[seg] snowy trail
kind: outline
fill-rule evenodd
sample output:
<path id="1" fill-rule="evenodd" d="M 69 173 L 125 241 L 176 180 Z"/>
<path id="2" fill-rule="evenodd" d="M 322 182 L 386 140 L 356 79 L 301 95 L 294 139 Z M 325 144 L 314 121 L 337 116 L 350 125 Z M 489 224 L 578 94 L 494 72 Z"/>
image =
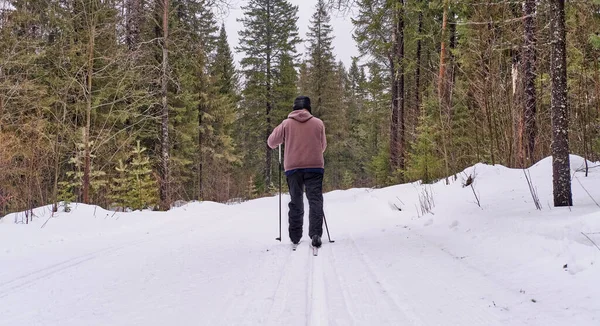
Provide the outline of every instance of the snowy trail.
<path id="1" fill-rule="evenodd" d="M 531 320 L 517 320 L 505 306 L 527 304 L 527 299 L 507 290 L 478 271 L 467 267 L 461 262 L 422 237 L 405 230 L 382 233 L 372 230 L 361 235 L 343 234 L 335 244 L 325 243 L 317 257 L 313 257 L 307 240 L 302 242 L 297 251 L 293 253 L 288 243 L 249 242 L 242 246 L 225 246 L 225 238 L 209 234 L 201 237 L 196 229 L 180 230 L 176 232 L 148 237 L 113 246 L 109 246 L 26 273 L 16 278 L 0 280 L 0 325 L 126 325 L 158 325 L 170 323 L 204 325 L 504 325 L 557 325 L 551 315 L 533 316 Z M 53 306 L 25 308 L 22 302 L 46 296 L 46 302 L 54 302 Z M 229 223 L 223 223 L 215 233 L 230 227 Z M 66 286 L 70 288 L 68 294 L 63 292 Z M 95 275 L 91 284 L 89 273 Z"/>
<path id="2" fill-rule="evenodd" d="M 456 186 L 435 185 L 436 214 L 417 217 L 407 209 L 400 212 L 390 202 L 407 207 L 418 206 L 419 188 L 414 185 L 401 185 L 380 190 L 360 189 L 333 192 L 325 195 L 326 213 L 335 243 L 329 243 L 326 237 L 317 257 L 313 257 L 306 231 L 297 251 L 292 251 L 283 224 L 284 242 L 275 241 L 277 197 L 265 198 L 230 206 L 211 203 L 194 203 L 167 213 L 141 212 L 118 215 L 82 205 L 73 212 L 50 221 L 43 230 L 38 227 L 0 223 L 0 325 L 63 325 L 290 325 L 294 326 L 397 325 L 600 325 L 599 251 L 580 234 L 583 230 L 600 243 L 600 237 L 591 233 L 600 229 L 600 214 L 583 189 L 573 188 L 578 205 L 573 210 L 531 211 L 527 194 L 511 191 L 523 173 L 494 167 L 480 167 L 480 179 L 489 180 L 477 188 L 486 207 L 480 208 L 472 202 L 472 190 Z M 600 195 L 599 174 L 583 181 L 592 193 Z M 504 180 L 507 189 L 498 189 Z M 485 200 L 494 197 L 497 203 Z"/>

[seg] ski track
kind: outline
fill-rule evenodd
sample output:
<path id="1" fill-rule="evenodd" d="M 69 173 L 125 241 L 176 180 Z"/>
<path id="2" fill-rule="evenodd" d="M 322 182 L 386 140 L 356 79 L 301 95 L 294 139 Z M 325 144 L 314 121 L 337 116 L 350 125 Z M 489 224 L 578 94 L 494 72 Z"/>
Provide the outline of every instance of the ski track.
<path id="1" fill-rule="evenodd" d="M 307 282 L 307 304 L 308 304 L 307 311 L 309 311 L 306 326 L 315 325 L 320 325 L 325 326 L 329 325 L 328 314 L 329 310 L 327 306 L 328 302 L 325 292 L 325 284 L 323 276 L 321 259 L 320 255 L 316 256 L 313 255 L 313 249 L 309 244 L 309 263 L 310 277 L 309 282 Z"/>
<path id="2" fill-rule="evenodd" d="M 435 272 L 439 270 L 449 271 L 457 266 L 442 266 L 448 262 L 440 259 L 439 255 L 413 255 L 419 253 L 422 245 L 410 241 L 399 241 L 395 255 L 397 259 L 401 260 L 405 268 L 394 268 L 396 277 L 387 279 L 387 283 L 378 282 L 387 293 L 389 288 L 393 288 L 392 302 L 402 302 L 396 306 L 403 305 L 417 316 L 419 325 L 438 325 L 442 324 L 455 325 L 459 324 L 470 325 L 496 325 L 498 318 L 481 304 L 473 301 L 479 298 L 475 295 L 466 295 L 462 289 L 464 287 L 455 285 L 457 281 L 452 275 L 446 275 Z M 383 266 L 374 267 L 371 259 L 360 250 L 355 241 L 351 237 L 351 244 L 359 252 L 362 259 L 373 277 L 379 280 L 375 271 Z M 464 310 L 446 309 L 450 306 L 455 307 L 463 307 Z M 409 276 L 405 277 L 406 271 L 420 271 L 416 273 L 412 272 Z M 372 256 L 378 254 L 371 251 Z"/>
<path id="3" fill-rule="evenodd" d="M 266 325 L 303 325 L 307 314 L 309 301 L 306 295 L 309 286 L 309 282 L 307 266 L 309 262 L 307 255 L 303 254 L 305 244 L 301 242 L 296 251 L 292 251 L 289 247 L 287 249 L 290 253 L 289 259 L 283 270 L 279 283 L 272 295 L 272 305 L 266 314 L 269 318 Z"/>
<path id="4" fill-rule="evenodd" d="M 52 276 L 57 273 L 64 271 L 100 257 L 105 257 L 120 250 L 137 245 L 151 241 L 156 241 L 156 239 L 149 239 L 145 238 L 126 242 L 119 245 L 107 247 L 70 258 L 57 263 L 53 264 L 34 270 L 0 283 L 0 299 L 6 297 L 13 291 L 34 285 L 34 283 Z M 168 237 L 180 233 L 169 233 L 162 236 L 163 237 Z"/>
<path id="5" fill-rule="evenodd" d="M 421 236 L 402 234 L 380 238 L 355 238 L 351 233 L 334 243 L 326 243 L 319 250 L 319 256 L 313 256 L 311 245 L 303 241 L 294 253 L 288 245 L 280 244 L 264 247 L 250 244 L 250 250 L 258 259 L 246 260 L 244 277 L 231 279 L 217 275 L 202 280 L 200 284 L 215 282 L 225 282 L 230 285 L 220 295 L 232 299 L 215 302 L 216 311 L 205 312 L 203 325 L 304 325 L 308 326 L 343 325 L 497 325 L 501 324 L 520 325 L 520 321 L 511 319 L 507 308 L 502 307 L 504 299 L 515 297 L 509 294 L 496 299 L 486 297 L 490 293 L 497 295 L 507 291 L 497 286 L 475 270 L 471 269 Z M 37 282 L 76 266 L 97 259 L 107 260 L 118 251 L 135 250 L 137 245 L 151 240 L 156 246 L 178 239 L 177 248 L 187 245 L 186 237 L 178 233 L 169 233 L 157 238 L 137 240 L 80 255 L 0 283 L 0 298 L 8 297 L 18 289 L 35 286 Z M 220 252 L 217 248 L 204 258 L 209 265 L 220 258 Z M 552 320 L 533 320 L 536 325 L 543 321 L 545 325 L 553 325 Z M 436 270 L 455 271 L 448 274 L 440 274 Z M 386 251 L 382 249 L 396 246 L 396 251 Z M 451 309 L 462 306 L 461 311 Z"/>
<path id="6" fill-rule="evenodd" d="M 406 307 L 403 311 L 410 311 L 418 325 L 522 325 L 530 323 L 512 318 L 509 305 L 527 304 L 527 300 L 495 283 L 484 275 L 468 267 L 460 260 L 453 258 L 421 236 L 417 237 L 410 233 L 397 235 L 396 252 L 382 250 L 394 244 L 385 244 L 390 239 L 373 237 L 364 253 L 351 236 L 349 241 L 361 254 L 362 259 L 375 279 L 379 279 L 376 271 L 388 269 L 387 273 L 394 276 L 377 281 L 385 289 L 389 289 L 394 302 Z M 554 319 L 546 317 L 532 321 L 536 325 L 556 325 Z"/>
<path id="7" fill-rule="evenodd" d="M 374 325 L 411 325 L 415 322 L 409 319 L 403 312 L 400 306 L 396 304 L 378 278 L 372 271 L 360 252 L 352 240 L 340 240 L 331 246 L 331 259 L 335 265 L 334 270 L 338 279 L 348 306 L 348 310 L 352 319 L 351 324 L 356 325 L 366 325 L 371 323 Z"/>
<path id="8" fill-rule="evenodd" d="M 233 220 L 227 219 L 213 224 L 211 233 L 202 232 L 201 223 L 177 226 L 169 232 L 157 232 L 98 248 L 103 242 L 97 242 L 85 252 L 70 258 L 59 256 L 56 263 L 28 271 L 23 270 L 15 277 L 0 280 L 0 298 L 11 305 L 0 311 L 9 314 L 4 320 L 13 325 L 160 325 L 171 323 L 183 325 L 287 325 L 295 326 L 384 325 L 558 325 L 561 315 L 540 303 L 532 304 L 529 299 L 470 265 L 458 255 L 454 255 L 416 231 L 390 228 L 384 233 L 377 229 L 365 229 L 358 233 L 340 232 L 335 243 L 324 242 L 317 256 L 313 256 L 309 241 L 302 241 L 295 252 L 287 242 L 268 244 L 248 238 L 237 239 L 242 245 L 223 246 L 225 231 L 232 227 Z M 36 293 L 49 297 L 62 286 L 67 284 L 74 289 L 74 295 L 58 302 L 56 307 L 17 311 L 17 302 Z M 67 311 L 77 306 L 78 300 L 87 300 L 94 310 L 76 311 L 66 319 L 48 319 L 51 310 Z M 104 277 L 99 284 L 89 284 L 85 274 L 93 271 Z M 526 320 L 518 320 L 513 310 L 530 311 Z M 128 301 L 138 302 L 139 310 L 130 311 L 124 307 Z M 170 287 L 167 296 L 152 297 L 164 287 Z M 120 288 L 130 289 L 125 298 L 119 298 Z M 88 323 L 86 317 L 99 312 L 99 318 Z M 199 316 L 194 320 L 184 319 L 191 314 Z M 215 295 L 206 302 L 207 293 Z"/>
<path id="9" fill-rule="evenodd" d="M 51 276 L 56 273 L 60 272 L 79 265 L 88 261 L 107 255 L 125 248 L 149 242 L 160 240 L 171 237 L 177 236 L 181 236 L 182 232 L 190 231 L 188 230 L 179 229 L 175 231 L 161 232 L 152 237 L 142 237 L 132 241 L 127 241 L 118 245 L 106 247 L 69 258 L 60 262 L 54 263 L 17 276 L 7 281 L 0 282 L 0 298 L 4 297 L 12 291 L 30 285 L 35 282 Z M 220 222 L 213 222 L 209 224 L 217 224 Z"/>

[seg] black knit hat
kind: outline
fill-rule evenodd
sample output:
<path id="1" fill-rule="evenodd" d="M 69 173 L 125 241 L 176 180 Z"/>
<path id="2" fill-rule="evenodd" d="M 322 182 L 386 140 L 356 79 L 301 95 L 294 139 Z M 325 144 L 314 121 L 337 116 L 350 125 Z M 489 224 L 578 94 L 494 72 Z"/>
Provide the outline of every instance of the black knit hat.
<path id="1" fill-rule="evenodd" d="M 310 112 L 311 112 L 311 105 L 310 98 L 306 96 L 299 96 L 295 99 L 294 103 L 293 110 L 297 110 L 306 109 Z"/>

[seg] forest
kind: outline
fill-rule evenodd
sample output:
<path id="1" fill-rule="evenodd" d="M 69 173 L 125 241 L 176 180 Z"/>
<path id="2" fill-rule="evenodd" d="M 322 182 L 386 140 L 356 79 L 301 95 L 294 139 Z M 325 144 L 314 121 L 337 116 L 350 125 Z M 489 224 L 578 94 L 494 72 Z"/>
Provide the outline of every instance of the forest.
<path id="1" fill-rule="evenodd" d="M 232 4 L 225 0 L 5 0 L 0 3 L 0 216 L 53 203 L 87 203 L 115 210 L 155 209 L 166 210 L 182 201 L 200 200 L 232 203 L 278 193 L 278 152 L 265 145 L 269 133 L 287 116 L 297 95 L 308 95 L 312 100 L 312 113 L 324 121 L 327 133 L 324 190 L 385 186 L 420 180 L 425 184 L 449 178 L 476 163 L 499 164 L 512 168 L 528 168 L 544 157 L 553 156 L 554 206 L 572 206 L 569 154 L 577 154 L 591 161 L 600 161 L 600 0 L 319 0 L 314 10 L 307 35 L 299 35 L 297 6 L 286 0 L 249 0 L 241 2 L 243 29 L 239 30 L 240 44 L 229 44 L 223 19 Z M 360 53 L 347 67 L 334 54 L 331 16 L 347 15 L 354 25 L 353 36 Z M 244 59 L 235 63 L 233 53 L 241 53 Z"/>

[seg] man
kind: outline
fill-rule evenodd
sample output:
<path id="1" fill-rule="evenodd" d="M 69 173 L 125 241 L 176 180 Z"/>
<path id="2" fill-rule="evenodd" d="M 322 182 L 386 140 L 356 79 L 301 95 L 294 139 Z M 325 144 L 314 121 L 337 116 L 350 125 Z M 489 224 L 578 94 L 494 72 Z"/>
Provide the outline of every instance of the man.
<path id="1" fill-rule="evenodd" d="M 303 196 L 303 188 L 306 187 L 306 193 L 309 203 L 309 236 L 314 247 L 320 247 L 322 243 L 321 238 L 323 231 L 322 227 L 324 214 L 323 207 L 322 185 L 324 172 L 324 162 L 323 153 L 326 148 L 325 128 L 323 122 L 311 114 L 310 98 L 305 96 L 298 96 L 294 102 L 293 111 L 289 114 L 287 119 L 274 129 L 268 139 L 268 147 L 274 148 L 283 143 L 285 144 L 284 167 L 286 177 L 291 198 L 289 205 L 289 232 L 290 240 L 297 245 L 302 237 L 304 209 Z"/>

